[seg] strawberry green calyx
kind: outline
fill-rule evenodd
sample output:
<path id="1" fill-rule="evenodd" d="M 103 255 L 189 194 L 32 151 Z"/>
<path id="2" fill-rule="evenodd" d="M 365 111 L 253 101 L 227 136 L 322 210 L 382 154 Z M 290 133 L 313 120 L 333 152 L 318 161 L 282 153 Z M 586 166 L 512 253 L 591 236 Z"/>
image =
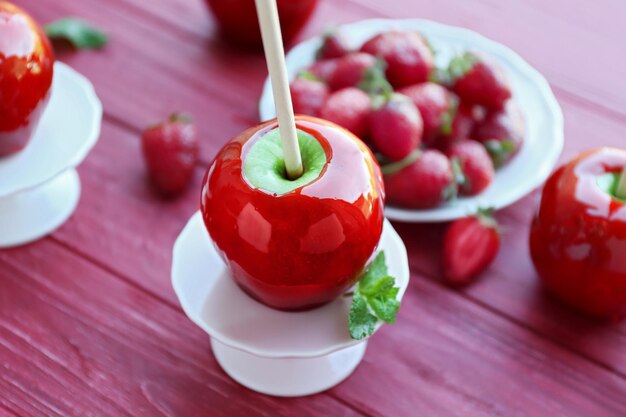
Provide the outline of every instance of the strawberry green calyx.
<path id="1" fill-rule="evenodd" d="M 465 52 L 464 54 L 458 55 L 451 60 L 448 67 L 448 76 L 451 82 L 463 76 L 473 68 L 474 64 L 478 61 L 478 57 L 474 53 L 470 52 Z"/>
<path id="2" fill-rule="evenodd" d="M 385 101 L 388 101 L 391 97 L 393 93 L 393 88 L 385 76 L 386 63 L 381 59 L 377 59 L 376 64 L 366 70 L 362 81 L 358 87 L 372 96 L 377 97 L 383 97 Z"/>
<path id="3" fill-rule="evenodd" d="M 189 124 L 193 123 L 193 119 L 189 114 L 183 113 L 173 113 L 168 117 L 168 121 L 174 123 Z"/>
<path id="4" fill-rule="evenodd" d="M 362 278 L 355 287 L 349 317 L 349 329 L 352 339 L 359 340 L 368 337 L 375 331 L 376 325 L 379 321 L 391 324 L 395 323 L 400 304 L 396 297 L 399 290 L 395 285 L 395 278 L 389 275 L 385 259 L 384 252 L 380 252 L 367 268 Z"/>
<path id="5" fill-rule="evenodd" d="M 450 101 L 448 108 L 445 112 L 441 114 L 440 125 L 440 133 L 444 135 L 448 135 L 452 134 L 453 128 L 454 119 L 455 119 L 459 104 L 457 99 L 454 96 Z"/>
<path id="6" fill-rule="evenodd" d="M 412 152 L 405 158 L 399 161 L 395 162 L 386 163 L 381 165 L 381 170 L 384 175 L 392 175 L 398 172 L 412 164 L 420 157 L 422 153 L 420 150 L 417 149 Z"/>
<path id="7" fill-rule="evenodd" d="M 309 71 L 303 70 L 304 71 L 300 71 L 297 75 L 297 79 L 298 78 L 311 81 L 321 81 L 316 75 Z"/>
<path id="8" fill-rule="evenodd" d="M 516 151 L 516 146 L 514 142 L 508 139 L 500 141 L 501 140 L 492 139 L 494 140 L 488 140 L 484 142 L 485 147 L 492 159 L 496 168 L 502 166 L 508 159 L 512 153 Z"/>
<path id="9" fill-rule="evenodd" d="M 482 225 L 488 228 L 496 229 L 500 234 L 500 229 L 498 224 L 493 215 L 495 211 L 494 208 L 479 208 L 475 216 L 478 218 Z"/>
<path id="10" fill-rule="evenodd" d="M 62 18 L 45 26 L 44 29 L 48 37 L 52 39 L 63 39 L 71 43 L 76 49 L 99 49 L 105 46 L 108 40 L 107 35 L 89 23 L 80 19 L 72 18 Z"/>

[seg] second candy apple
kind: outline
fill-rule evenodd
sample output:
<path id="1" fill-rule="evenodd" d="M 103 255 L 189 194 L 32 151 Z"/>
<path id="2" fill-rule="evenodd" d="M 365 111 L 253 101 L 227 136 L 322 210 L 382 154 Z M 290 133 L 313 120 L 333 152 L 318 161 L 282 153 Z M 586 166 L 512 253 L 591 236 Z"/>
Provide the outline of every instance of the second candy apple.
<path id="1" fill-rule="evenodd" d="M 382 232 L 384 195 L 381 171 L 370 150 L 354 135 L 335 124 L 311 117 L 297 116 L 296 123 L 304 170 L 303 176 L 291 181 L 286 175 L 281 141 L 276 121 L 270 121 L 247 130 L 226 144 L 215 158 L 204 179 L 201 206 L 204 221 L 211 238 L 229 267 L 233 278 L 252 297 L 274 308 L 289 310 L 307 309 L 331 301 L 349 288 L 357 281 L 378 244 Z"/>

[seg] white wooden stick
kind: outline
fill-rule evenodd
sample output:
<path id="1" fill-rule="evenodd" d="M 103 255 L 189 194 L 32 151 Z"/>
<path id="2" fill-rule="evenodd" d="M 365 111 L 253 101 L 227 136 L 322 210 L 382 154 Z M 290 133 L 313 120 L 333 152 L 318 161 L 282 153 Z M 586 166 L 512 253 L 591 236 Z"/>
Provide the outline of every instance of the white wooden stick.
<path id="1" fill-rule="evenodd" d="M 287 73 L 276 0 L 256 0 L 256 4 L 266 59 L 272 86 L 281 139 L 282 139 L 287 174 L 290 179 L 295 179 L 301 176 L 303 172 L 301 156 L 298 143 L 293 109 L 289 86 L 289 82 Z"/>

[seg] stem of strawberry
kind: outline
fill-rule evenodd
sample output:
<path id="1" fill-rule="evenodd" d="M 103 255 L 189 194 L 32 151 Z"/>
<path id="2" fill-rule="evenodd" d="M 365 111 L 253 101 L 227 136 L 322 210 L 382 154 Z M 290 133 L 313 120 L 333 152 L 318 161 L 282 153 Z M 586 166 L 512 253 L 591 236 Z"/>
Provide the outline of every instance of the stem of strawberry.
<path id="1" fill-rule="evenodd" d="M 620 199 L 626 199 L 626 165 L 623 169 L 619 179 L 618 182 L 617 186 L 615 190 L 615 196 Z"/>

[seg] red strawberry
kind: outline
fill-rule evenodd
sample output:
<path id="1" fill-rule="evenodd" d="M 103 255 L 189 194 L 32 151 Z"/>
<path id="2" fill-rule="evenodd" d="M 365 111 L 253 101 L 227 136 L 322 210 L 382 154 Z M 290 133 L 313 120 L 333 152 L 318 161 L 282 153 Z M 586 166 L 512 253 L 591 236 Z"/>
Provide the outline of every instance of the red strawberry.
<path id="1" fill-rule="evenodd" d="M 380 34 L 372 38 L 361 47 L 361 51 L 381 58 L 387 63 L 386 73 L 388 80 L 395 88 L 399 88 L 427 81 L 430 74 L 433 68 L 433 55 L 427 42 L 423 36 L 417 32 L 405 31 L 388 31 Z"/>
<path id="2" fill-rule="evenodd" d="M 371 100 L 368 94 L 357 88 L 353 87 L 349 87 L 332 93 L 321 110 L 321 117 L 335 123 L 349 130 L 360 138 L 365 138 L 369 133 L 368 119 L 371 109 Z"/>
<path id="3" fill-rule="evenodd" d="M 296 113 L 309 115 L 319 117 L 321 109 L 330 94 L 328 87 L 321 81 L 300 76 L 293 81 L 290 86 L 294 112 Z"/>
<path id="4" fill-rule="evenodd" d="M 326 59 L 338 58 L 342 57 L 346 55 L 350 52 L 350 48 L 345 37 L 343 37 L 341 33 L 337 31 L 331 31 L 326 34 L 323 38 L 323 42 L 317 53 L 317 59 L 321 60 Z"/>
<path id="5" fill-rule="evenodd" d="M 513 100 L 508 100 L 503 110 L 495 111 L 488 114 L 485 119 L 476 128 L 474 132 L 474 138 L 483 143 L 492 158 L 495 166 L 499 167 L 506 163 L 517 153 L 523 142 L 525 131 L 525 124 L 523 115 L 520 108 Z"/>
<path id="6" fill-rule="evenodd" d="M 309 72 L 316 78 L 322 81 L 327 83 L 332 74 L 335 70 L 337 66 L 339 59 L 328 59 L 326 60 L 317 61 L 310 65 L 305 72 Z"/>
<path id="7" fill-rule="evenodd" d="M 460 219 L 453 222 L 446 231 L 443 244 L 443 274 L 446 281 L 453 285 L 465 285 L 482 272 L 493 262 L 500 248 L 500 235 L 497 223 L 489 211 L 480 211 L 474 216 Z"/>
<path id="8" fill-rule="evenodd" d="M 479 142 L 467 139 L 462 139 L 448 146 L 446 152 L 447 156 L 453 160 L 457 160 L 464 179 L 459 185 L 459 190 L 462 195 L 477 195 L 489 186 L 493 180 L 494 174 L 494 168 L 493 163 L 489 155 L 483 146 Z"/>
<path id="9" fill-rule="evenodd" d="M 377 61 L 375 57 L 369 54 L 359 52 L 350 54 L 338 59 L 335 69 L 330 75 L 328 79 L 328 84 L 333 91 L 348 87 L 355 87 L 363 81 L 367 69 L 374 67 Z"/>
<path id="10" fill-rule="evenodd" d="M 448 112 L 443 117 L 443 122 L 439 133 L 429 145 L 445 151 L 451 145 L 461 139 L 465 139 L 470 137 L 475 127 L 484 117 L 484 109 L 477 106 L 472 106 L 461 104 L 457 106 L 452 106 Z"/>
<path id="11" fill-rule="evenodd" d="M 379 97 L 384 101 L 372 110 L 369 118 L 371 141 L 375 148 L 384 156 L 393 161 L 402 160 L 420 145 L 423 131 L 423 122 L 418 110 L 409 98 L 400 94 L 391 94 L 389 98 Z"/>
<path id="12" fill-rule="evenodd" d="M 431 82 L 418 84 L 403 88 L 399 92 L 409 97 L 414 103 L 418 109 L 423 119 L 424 129 L 423 140 L 427 145 L 432 143 L 445 125 L 451 123 L 446 119 L 449 118 L 456 105 L 456 99 L 453 93 L 442 86 Z"/>
<path id="13" fill-rule="evenodd" d="M 452 166 L 447 157 L 437 150 L 426 150 L 422 151 L 415 151 L 404 160 L 383 166 L 386 197 L 390 204 L 402 207 L 423 209 L 435 207 L 456 195 L 456 186 Z"/>
<path id="14" fill-rule="evenodd" d="M 147 165 L 149 176 L 156 189 L 164 195 L 169 196 L 181 193 L 187 186 L 193 176 L 193 172 L 198 160 L 199 147 L 196 128 L 190 117 L 180 114 L 172 114 L 166 122 L 149 127 L 141 135 L 143 155 Z"/>
<path id="15" fill-rule="evenodd" d="M 506 101 L 511 97 L 511 90 L 509 82 L 503 68 L 495 61 L 485 56 L 470 52 L 464 54 L 456 57 L 450 62 L 449 69 L 453 90 L 460 98 L 463 103 L 480 105 L 493 110 L 501 109 Z"/>

